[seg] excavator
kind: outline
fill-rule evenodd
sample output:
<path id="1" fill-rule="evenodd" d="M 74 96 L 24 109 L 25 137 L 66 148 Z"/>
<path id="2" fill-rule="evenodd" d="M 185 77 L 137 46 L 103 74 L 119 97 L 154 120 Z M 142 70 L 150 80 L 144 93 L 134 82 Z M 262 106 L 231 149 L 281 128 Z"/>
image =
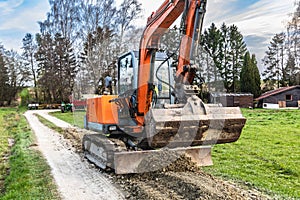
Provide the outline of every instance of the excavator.
<path id="1" fill-rule="evenodd" d="M 85 157 L 102 169 L 114 169 L 116 174 L 139 173 L 157 170 L 155 166 L 164 167 L 174 160 L 170 160 L 168 155 L 184 155 L 188 157 L 199 166 L 205 166 L 212 165 L 211 152 L 212 145 L 234 142 L 238 140 L 246 121 L 238 107 L 224 107 L 220 104 L 205 103 L 199 97 L 199 86 L 194 82 L 197 77 L 198 66 L 194 59 L 198 53 L 198 49 L 207 1 L 203 0 L 165 0 L 156 12 L 152 13 L 148 20 L 140 41 L 140 51 L 131 51 L 120 56 L 118 60 L 117 95 L 104 95 L 92 98 L 87 100 L 87 112 L 85 118 L 85 128 L 91 130 L 91 134 L 86 134 L 83 138 L 83 148 Z M 170 27 L 182 15 L 180 28 L 181 34 L 180 44 L 177 50 L 178 54 L 177 58 L 173 60 L 174 54 L 169 55 L 159 50 L 162 37 Z"/>

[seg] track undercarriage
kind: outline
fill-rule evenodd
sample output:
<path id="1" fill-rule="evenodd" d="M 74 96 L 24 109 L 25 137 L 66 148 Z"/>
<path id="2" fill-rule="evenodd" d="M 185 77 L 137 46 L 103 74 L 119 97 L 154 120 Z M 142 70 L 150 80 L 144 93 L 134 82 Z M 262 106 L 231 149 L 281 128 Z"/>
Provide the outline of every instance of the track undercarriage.
<path id="1" fill-rule="evenodd" d="M 183 154 L 191 158 L 191 160 L 199 166 L 207 166 L 212 165 L 211 154 L 211 146 L 184 147 L 172 148 L 164 148 L 157 150 L 134 150 L 127 148 L 121 140 L 115 139 L 110 139 L 105 136 L 101 134 L 89 134 L 84 136 L 83 140 L 84 154 L 87 159 L 102 169 L 113 169 L 116 174 L 141 173 L 159 170 L 165 168 L 170 164 L 178 159 Z M 168 158 L 166 161 L 166 154 Z"/>

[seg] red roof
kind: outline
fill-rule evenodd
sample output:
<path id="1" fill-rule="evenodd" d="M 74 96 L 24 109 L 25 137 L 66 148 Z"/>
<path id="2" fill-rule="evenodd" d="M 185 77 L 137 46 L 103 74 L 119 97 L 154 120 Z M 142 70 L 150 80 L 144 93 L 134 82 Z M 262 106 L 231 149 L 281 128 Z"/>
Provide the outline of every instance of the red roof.
<path id="1" fill-rule="evenodd" d="M 269 97 L 273 95 L 278 94 L 282 92 L 288 91 L 289 90 L 294 89 L 298 87 L 300 87 L 300 85 L 295 86 L 283 87 L 275 90 L 269 91 L 263 94 L 259 97 L 255 99 L 256 101 Z"/>

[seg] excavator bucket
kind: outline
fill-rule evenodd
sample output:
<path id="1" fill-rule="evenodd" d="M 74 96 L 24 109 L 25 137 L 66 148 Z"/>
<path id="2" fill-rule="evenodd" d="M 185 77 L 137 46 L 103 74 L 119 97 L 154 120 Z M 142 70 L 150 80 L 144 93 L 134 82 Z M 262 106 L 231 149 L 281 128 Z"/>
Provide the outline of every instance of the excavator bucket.
<path id="1" fill-rule="evenodd" d="M 172 107 L 169 109 L 151 109 L 147 114 L 145 119 L 146 125 L 146 135 L 149 145 L 153 148 L 158 148 L 167 147 L 172 148 L 194 146 L 220 144 L 234 142 L 239 138 L 246 121 L 238 107 L 222 107 L 221 105 L 211 104 L 204 104 L 201 99 L 196 96 L 190 97 L 185 105 L 181 105 L 181 108 L 176 108 Z"/>

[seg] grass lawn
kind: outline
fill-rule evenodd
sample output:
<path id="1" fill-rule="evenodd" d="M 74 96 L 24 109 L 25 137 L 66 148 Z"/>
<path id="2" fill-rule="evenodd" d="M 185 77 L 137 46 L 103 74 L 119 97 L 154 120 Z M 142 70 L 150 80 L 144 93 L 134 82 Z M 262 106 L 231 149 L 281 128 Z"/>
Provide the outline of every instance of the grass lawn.
<path id="1" fill-rule="evenodd" d="M 20 113 L 16 112 L 16 109 L 4 109 L 0 108 L 0 135 L 1 133 L 0 142 L 1 146 L 0 153 L 0 160 L 4 152 L 6 155 L 8 151 L 9 159 L 6 163 L 4 168 L 9 168 L 9 173 L 0 172 L 0 173 L 4 179 L 2 186 L 0 183 L 0 200 L 13 199 L 60 199 L 57 189 L 50 172 L 50 167 L 48 166 L 46 161 L 41 154 L 35 147 L 33 134 L 29 128 L 26 119 Z M 14 146 L 10 149 L 7 144 L 7 138 L 12 138 L 15 142 Z"/>
<path id="2" fill-rule="evenodd" d="M 58 118 L 69 123 L 69 124 L 77 126 L 77 127 L 84 128 L 84 117 L 86 113 L 85 111 L 81 111 L 69 112 L 61 113 L 60 111 L 58 112 L 53 112 L 49 113 L 49 114 Z"/>
<path id="3" fill-rule="evenodd" d="M 283 199 L 289 197 L 296 198 L 300 198 L 300 114 L 300 110 L 268 110 L 256 109 L 252 110 L 244 109 L 243 113 L 247 120 L 246 126 L 244 128 L 240 139 L 235 143 L 219 145 L 214 146 L 213 153 L 214 166 L 205 168 L 205 170 L 215 175 L 242 182 L 246 184 L 260 189 L 273 195 L 278 195 Z"/>
<path id="4" fill-rule="evenodd" d="M 4 118 L 5 116 L 14 112 L 14 110 L 10 109 L 0 109 L 0 191 L 0 195 L 4 190 L 4 182 L 6 177 L 8 173 L 9 167 L 9 158 L 10 150 L 9 146 L 8 141 L 10 137 L 9 133 L 5 128 L 4 126 L 1 126 L 5 124 L 5 120 Z"/>

